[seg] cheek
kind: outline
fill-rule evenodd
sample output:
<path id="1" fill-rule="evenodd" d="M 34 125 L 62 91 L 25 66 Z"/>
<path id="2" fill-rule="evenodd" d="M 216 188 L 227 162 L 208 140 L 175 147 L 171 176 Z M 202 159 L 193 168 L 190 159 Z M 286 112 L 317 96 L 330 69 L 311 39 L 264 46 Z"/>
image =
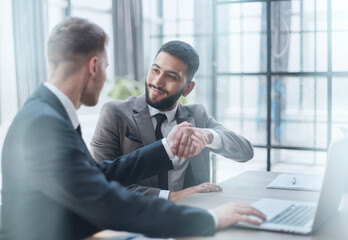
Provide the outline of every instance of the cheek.
<path id="1" fill-rule="evenodd" d="M 184 85 L 176 83 L 171 83 L 173 84 L 169 84 L 168 87 L 169 90 L 176 93 L 182 90 L 184 86 Z"/>
<path id="2" fill-rule="evenodd" d="M 153 81 L 153 77 L 151 73 L 148 73 L 146 80 L 147 85 L 148 83 L 152 83 Z"/>

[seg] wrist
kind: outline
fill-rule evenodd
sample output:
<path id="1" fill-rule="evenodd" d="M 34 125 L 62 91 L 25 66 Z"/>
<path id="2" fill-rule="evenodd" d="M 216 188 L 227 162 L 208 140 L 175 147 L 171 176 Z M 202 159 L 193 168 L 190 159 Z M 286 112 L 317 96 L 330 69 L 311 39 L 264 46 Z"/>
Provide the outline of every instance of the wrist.
<path id="1" fill-rule="evenodd" d="M 179 201 L 178 200 L 178 198 L 176 192 L 169 192 L 168 199 L 169 200 L 173 202 Z"/>
<path id="2" fill-rule="evenodd" d="M 165 149 L 170 160 L 172 160 L 174 157 L 173 151 L 170 146 L 170 145 L 165 137 L 164 139 L 163 137 L 162 142 L 162 143 Z"/>
<path id="3" fill-rule="evenodd" d="M 194 193 L 192 193 L 190 192 L 191 188 L 186 188 L 188 189 L 184 189 L 180 191 L 174 192 L 170 192 L 168 198 L 168 200 L 175 202 L 176 202 L 184 198 L 189 196 Z"/>
<path id="4" fill-rule="evenodd" d="M 211 144 L 213 142 L 214 138 L 214 134 L 210 131 L 206 129 L 205 130 L 205 135 L 207 138 L 208 139 L 207 144 Z"/>

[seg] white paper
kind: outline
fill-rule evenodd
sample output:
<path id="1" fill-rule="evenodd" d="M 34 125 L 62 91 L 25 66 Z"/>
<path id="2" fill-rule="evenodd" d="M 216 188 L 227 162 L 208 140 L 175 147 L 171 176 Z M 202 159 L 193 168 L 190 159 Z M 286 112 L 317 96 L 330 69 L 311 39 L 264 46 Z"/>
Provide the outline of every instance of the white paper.
<path id="1" fill-rule="evenodd" d="M 278 177 L 267 186 L 267 188 L 274 189 L 288 189 L 295 190 L 314 191 L 320 191 L 323 179 L 323 176 L 319 175 L 302 174 L 298 174 L 284 173 L 279 175 L 278 176 Z"/>

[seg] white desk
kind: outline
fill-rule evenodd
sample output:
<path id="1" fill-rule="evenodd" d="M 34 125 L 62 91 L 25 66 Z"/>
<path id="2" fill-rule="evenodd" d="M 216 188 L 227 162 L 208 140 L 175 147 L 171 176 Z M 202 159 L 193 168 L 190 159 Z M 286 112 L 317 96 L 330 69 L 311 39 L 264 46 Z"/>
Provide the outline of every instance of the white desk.
<path id="1" fill-rule="evenodd" d="M 220 184 L 223 188 L 223 192 L 217 193 L 202 193 L 193 195 L 178 202 L 178 204 L 187 205 L 206 209 L 210 209 L 230 201 L 237 202 L 246 202 L 251 203 L 263 197 L 274 198 L 299 200 L 300 201 L 317 201 L 320 192 L 286 190 L 270 189 L 266 189 L 266 186 L 277 177 L 279 173 L 255 171 L 248 171 L 226 181 Z M 185 240 L 204 239 L 215 239 L 224 240 L 231 239 L 238 240 L 242 239 L 249 240 L 299 240 L 348 240 L 348 194 L 344 194 L 342 198 L 341 206 L 336 214 L 323 225 L 314 234 L 305 236 L 292 234 L 257 230 L 236 228 L 232 227 L 227 229 L 218 231 L 214 237 L 180 238 Z M 116 236 L 127 234 L 113 231 L 102 231 L 89 239 L 106 239 L 111 240 L 120 238 Z"/>

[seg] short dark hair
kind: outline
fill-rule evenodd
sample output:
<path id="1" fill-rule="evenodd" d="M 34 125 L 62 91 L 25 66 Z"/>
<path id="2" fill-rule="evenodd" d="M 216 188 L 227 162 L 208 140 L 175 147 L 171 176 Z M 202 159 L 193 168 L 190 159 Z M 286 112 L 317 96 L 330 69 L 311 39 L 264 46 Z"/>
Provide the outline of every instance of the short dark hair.
<path id="1" fill-rule="evenodd" d="M 76 71 L 78 67 L 82 64 L 82 60 L 94 54 L 105 51 L 105 46 L 108 41 L 108 36 L 102 28 L 86 19 L 75 17 L 68 17 L 56 26 L 54 28 L 51 32 L 47 44 L 47 53 L 48 61 L 55 66 L 64 61 L 71 61 L 73 65 L 71 71 Z"/>
<path id="2" fill-rule="evenodd" d="M 182 41 L 174 40 L 176 41 L 172 41 L 168 42 L 161 46 L 156 55 L 156 57 L 161 52 L 165 52 L 179 59 L 184 62 L 187 67 L 186 76 L 187 74 L 187 81 L 191 81 L 199 67 L 199 56 L 198 54 L 192 46 Z"/>

